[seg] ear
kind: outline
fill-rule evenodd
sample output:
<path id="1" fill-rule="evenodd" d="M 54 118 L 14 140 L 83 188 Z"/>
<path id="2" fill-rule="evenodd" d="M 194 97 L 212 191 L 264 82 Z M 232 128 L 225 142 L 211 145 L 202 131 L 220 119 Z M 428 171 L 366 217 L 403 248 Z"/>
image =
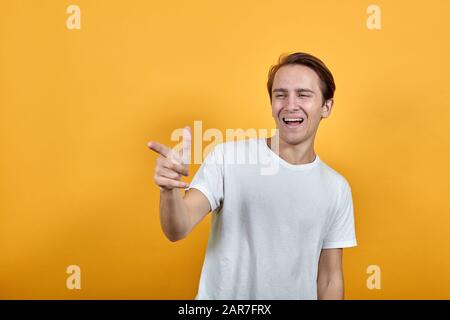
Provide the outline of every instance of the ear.
<path id="1" fill-rule="evenodd" d="M 329 99 L 325 101 L 325 102 L 322 106 L 322 111 L 321 118 L 327 118 L 331 115 L 331 111 L 333 106 L 334 101 L 333 99 Z"/>

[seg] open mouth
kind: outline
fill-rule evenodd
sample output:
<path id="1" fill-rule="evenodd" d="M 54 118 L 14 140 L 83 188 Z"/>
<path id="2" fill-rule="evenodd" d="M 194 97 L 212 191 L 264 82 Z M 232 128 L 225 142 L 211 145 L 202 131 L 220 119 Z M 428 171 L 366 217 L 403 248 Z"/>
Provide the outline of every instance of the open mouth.
<path id="1" fill-rule="evenodd" d="M 304 121 L 304 118 L 300 117 L 294 118 L 283 117 L 282 120 L 288 127 L 297 127 L 301 125 Z"/>

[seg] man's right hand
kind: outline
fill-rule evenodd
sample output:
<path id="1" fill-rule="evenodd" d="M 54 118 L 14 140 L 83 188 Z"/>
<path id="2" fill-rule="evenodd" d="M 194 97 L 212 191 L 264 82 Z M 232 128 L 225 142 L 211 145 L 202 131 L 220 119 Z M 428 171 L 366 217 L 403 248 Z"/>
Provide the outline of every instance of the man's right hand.
<path id="1" fill-rule="evenodd" d="M 183 136 L 181 156 L 177 154 L 177 152 L 162 144 L 152 141 L 148 142 L 147 146 L 161 156 L 157 158 L 155 170 L 154 180 L 161 190 L 162 191 L 167 190 L 171 190 L 174 188 L 185 188 L 189 186 L 188 183 L 181 181 L 181 176 L 189 176 L 189 166 L 191 155 L 191 134 L 189 126 L 183 129 Z"/>

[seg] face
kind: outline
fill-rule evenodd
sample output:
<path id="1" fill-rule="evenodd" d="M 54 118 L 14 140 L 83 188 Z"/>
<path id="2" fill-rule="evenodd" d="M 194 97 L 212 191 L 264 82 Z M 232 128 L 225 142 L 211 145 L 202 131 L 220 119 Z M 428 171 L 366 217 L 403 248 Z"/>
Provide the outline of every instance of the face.
<path id="1" fill-rule="evenodd" d="M 274 117 L 279 133 L 280 140 L 286 143 L 293 145 L 299 144 L 305 141 L 314 139 L 317 129 L 322 118 L 326 118 L 330 115 L 333 102 L 333 100 L 324 101 L 320 87 L 320 79 L 316 72 L 310 68 L 302 65 L 285 65 L 276 72 L 272 88 L 272 116 Z"/>

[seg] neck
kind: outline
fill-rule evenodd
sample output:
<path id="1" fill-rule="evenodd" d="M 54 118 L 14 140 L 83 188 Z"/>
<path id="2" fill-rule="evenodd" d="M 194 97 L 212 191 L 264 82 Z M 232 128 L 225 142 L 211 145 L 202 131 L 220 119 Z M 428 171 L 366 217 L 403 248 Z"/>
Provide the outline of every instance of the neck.
<path id="1" fill-rule="evenodd" d="M 273 138 L 278 139 L 279 143 L 279 157 L 289 163 L 294 165 L 305 164 L 310 163 L 314 161 L 316 156 L 314 149 L 313 142 L 308 140 L 302 142 L 298 144 L 291 144 L 287 142 L 275 135 Z M 273 150 L 276 153 L 272 148 L 271 143 L 271 138 L 266 138 L 266 142 L 269 148 Z"/>

